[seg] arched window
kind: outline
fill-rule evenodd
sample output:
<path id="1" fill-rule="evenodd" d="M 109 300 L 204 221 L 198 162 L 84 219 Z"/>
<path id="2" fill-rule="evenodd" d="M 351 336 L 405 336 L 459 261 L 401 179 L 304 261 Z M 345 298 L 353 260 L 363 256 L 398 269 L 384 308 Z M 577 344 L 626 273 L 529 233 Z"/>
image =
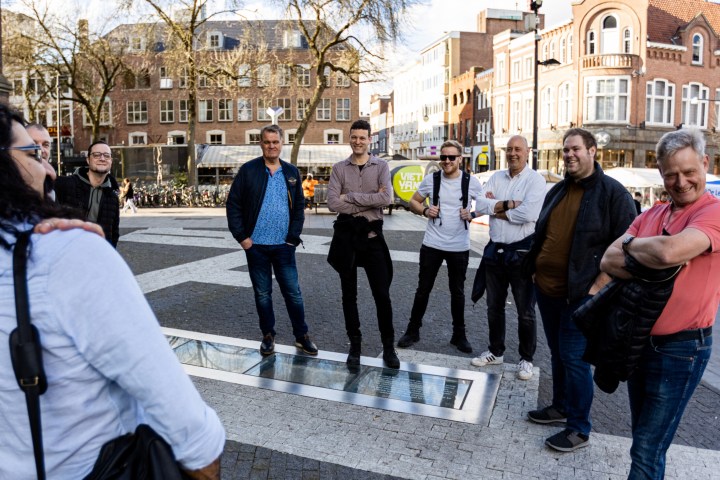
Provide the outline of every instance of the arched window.
<path id="1" fill-rule="evenodd" d="M 559 57 L 558 59 L 562 65 L 566 62 L 566 38 L 563 37 L 560 41 L 559 53 Z"/>
<path id="2" fill-rule="evenodd" d="M 692 64 L 697 65 L 703 65 L 703 49 L 704 39 L 701 34 L 698 33 L 692 36 Z"/>
<path id="3" fill-rule="evenodd" d="M 543 50 L 542 54 L 543 60 L 547 60 L 551 57 L 548 56 L 548 48 L 549 48 L 547 43 L 546 42 L 543 46 Z"/>
<path id="4" fill-rule="evenodd" d="M 601 41 L 600 49 L 602 54 L 608 54 L 619 53 L 619 40 L 618 23 L 617 18 L 613 15 L 608 15 L 602 20 Z"/>
<path id="5" fill-rule="evenodd" d="M 623 53 L 628 54 L 632 53 L 632 31 L 630 28 L 626 28 L 623 32 Z"/>
<path id="6" fill-rule="evenodd" d="M 556 44 L 555 40 L 554 40 L 550 42 L 549 53 L 549 55 L 548 59 L 555 59 L 556 57 Z"/>
<path id="7" fill-rule="evenodd" d="M 567 59 L 568 63 L 571 63 L 573 60 L 573 36 L 571 32 L 568 36 L 568 40 Z"/>
<path id="8" fill-rule="evenodd" d="M 459 103 L 462 104 L 464 103 L 464 93 L 462 92 L 460 92 L 459 97 Z"/>
<path id="9" fill-rule="evenodd" d="M 595 32 L 591 30 L 591 31 L 588 32 L 587 37 L 587 43 L 586 54 L 589 55 L 594 55 L 596 52 L 596 37 Z"/>
<path id="10" fill-rule="evenodd" d="M 453 106 L 456 106 L 457 104 L 457 94 L 453 94 Z"/>

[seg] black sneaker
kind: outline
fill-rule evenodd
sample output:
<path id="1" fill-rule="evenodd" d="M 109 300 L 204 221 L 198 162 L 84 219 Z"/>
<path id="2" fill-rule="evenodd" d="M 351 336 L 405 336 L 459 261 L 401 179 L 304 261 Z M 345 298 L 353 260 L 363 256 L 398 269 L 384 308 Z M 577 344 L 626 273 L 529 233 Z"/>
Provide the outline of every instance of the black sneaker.
<path id="1" fill-rule="evenodd" d="M 275 342 L 274 341 L 274 337 L 271 333 L 264 336 L 260 346 L 260 353 L 264 356 L 266 356 L 274 353 Z"/>
<path id="2" fill-rule="evenodd" d="M 557 422 L 564 423 L 567 421 L 567 417 L 565 413 L 552 406 L 549 406 L 544 408 L 528 412 L 527 416 L 529 420 L 539 424 L 545 424 Z"/>
<path id="3" fill-rule="evenodd" d="M 414 329 L 408 328 L 404 335 L 398 340 L 397 345 L 400 348 L 407 348 L 411 346 L 420 340 L 419 331 Z"/>
<path id="4" fill-rule="evenodd" d="M 318 349 L 314 343 L 312 342 L 306 333 L 303 337 L 297 338 L 295 342 L 295 346 L 300 349 L 305 353 L 311 355 L 318 355 Z"/>
<path id="5" fill-rule="evenodd" d="M 467 339 L 465 335 L 453 335 L 450 341 L 451 344 L 455 346 L 460 351 L 464 353 L 472 353 L 473 350 L 471 345 Z"/>
<path id="6" fill-rule="evenodd" d="M 546 439 L 545 444 L 550 447 L 558 451 L 565 452 L 573 451 L 579 448 L 586 447 L 589 443 L 589 436 L 569 429 L 566 429 Z"/>

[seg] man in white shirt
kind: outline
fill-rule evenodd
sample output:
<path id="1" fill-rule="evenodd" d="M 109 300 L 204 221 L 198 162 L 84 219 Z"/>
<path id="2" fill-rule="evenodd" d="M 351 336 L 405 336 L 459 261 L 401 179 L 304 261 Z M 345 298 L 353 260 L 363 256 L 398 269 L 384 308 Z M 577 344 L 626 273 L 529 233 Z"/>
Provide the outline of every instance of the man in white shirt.
<path id="1" fill-rule="evenodd" d="M 410 201 L 410 210 L 429 219 L 420 253 L 419 280 L 409 321 L 405 334 L 398 340 L 398 347 L 406 348 L 419 341 L 419 332 L 436 277 L 444 259 L 447 265 L 451 298 L 451 309 L 453 333 L 450 343 L 465 353 L 472 353 L 472 348 L 466 337 L 464 317 L 465 298 L 464 285 L 469 258 L 470 241 L 467 218 L 470 218 L 469 202 L 482 196 L 482 187 L 476 178 L 462 172 L 459 167 L 462 160 L 462 147 L 457 141 L 447 140 L 441 147 L 440 163 L 442 170 L 437 198 L 432 198 L 434 194 L 434 175 L 426 175 Z M 464 175 L 468 193 L 463 194 L 463 179 Z M 426 198 L 431 198 L 431 205 L 425 206 Z M 465 198 L 466 205 L 462 205 Z"/>
<path id="2" fill-rule="evenodd" d="M 521 359 L 518 365 L 518 379 L 529 380 L 533 374 L 533 357 L 536 347 L 535 299 L 531 275 L 523 275 L 521 266 L 523 258 L 529 249 L 546 190 L 544 178 L 527 165 L 530 150 L 524 136 L 516 135 L 509 140 L 506 149 L 508 169 L 495 173 L 485 185 L 486 197 L 476 203 L 476 213 L 490 215 L 490 240 L 483 253 L 483 265 L 486 284 L 489 331 L 489 349 L 472 360 L 472 365 L 479 367 L 491 364 L 502 364 L 505 350 L 505 309 L 508 287 L 511 288 L 518 315 L 519 354 Z"/>

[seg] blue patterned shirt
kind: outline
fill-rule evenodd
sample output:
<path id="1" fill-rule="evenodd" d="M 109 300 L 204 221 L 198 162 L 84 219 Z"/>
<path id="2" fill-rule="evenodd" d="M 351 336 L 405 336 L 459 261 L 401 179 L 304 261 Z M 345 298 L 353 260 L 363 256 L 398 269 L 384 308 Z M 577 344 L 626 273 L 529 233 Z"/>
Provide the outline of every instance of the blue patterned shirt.
<path id="1" fill-rule="evenodd" d="M 271 175 L 269 169 L 266 168 L 267 177 L 267 184 L 264 197 L 255 228 L 251 237 L 253 243 L 264 245 L 276 245 L 285 244 L 288 232 L 290 215 L 288 201 L 288 193 L 282 166 L 275 173 Z"/>

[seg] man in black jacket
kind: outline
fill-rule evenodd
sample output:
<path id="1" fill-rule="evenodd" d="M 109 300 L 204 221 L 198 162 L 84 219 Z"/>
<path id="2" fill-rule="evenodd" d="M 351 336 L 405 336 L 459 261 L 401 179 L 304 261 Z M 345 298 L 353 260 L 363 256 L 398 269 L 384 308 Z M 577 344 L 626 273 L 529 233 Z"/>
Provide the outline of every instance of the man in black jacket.
<path id="1" fill-rule="evenodd" d="M 233 236 L 245 251 L 263 338 L 260 348 L 260 354 L 269 355 L 274 352 L 275 320 L 272 299 L 272 274 L 274 273 L 285 301 L 287 310 L 292 324 L 296 347 L 311 355 L 316 355 L 319 351 L 307 334 L 308 329 L 304 316 L 304 304 L 299 285 L 295 256 L 295 247 L 301 242 L 300 237 L 304 221 L 304 200 L 299 173 L 296 167 L 280 159 L 283 134 L 282 129 L 275 124 L 261 129 L 261 147 L 263 155 L 244 164 L 233 181 L 226 207 L 229 228 Z"/>
<path id="2" fill-rule="evenodd" d="M 119 238 L 119 199 L 118 194 L 119 186 L 111 173 L 112 159 L 111 148 L 103 141 L 96 141 L 89 146 L 87 160 L 89 166 L 77 168 L 72 176 L 58 177 L 55 182 L 55 190 L 58 203 L 75 207 L 83 211 L 87 221 L 99 224 L 102 228 L 106 239 L 116 248 Z"/>
<path id="3" fill-rule="evenodd" d="M 537 299 L 550 352 L 553 381 L 553 398 L 551 406 L 528 413 L 528 418 L 537 423 L 567 422 L 567 428 L 545 440 L 548 446 L 559 451 L 570 451 L 588 445 L 591 427 L 589 415 L 593 397 L 593 383 L 590 365 L 582 360 L 586 345 L 585 337 L 570 318 L 572 312 L 610 281 L 610 277 L 599 270 L 600 260 L 607 247 L 626 230 L 636 215 L 634 204 L 629 193 L 620 183 L 604 174 L 601 167 L 594 160 L 597 148 L 594 136 L 586 130 L 575 128 L 567 131 L 564 136 L 563 158 L 567 172 L 565 178 L 548 192 L 536 225 L 535 239 L 528 256 L 535 273 L 534 279 Z"/>

